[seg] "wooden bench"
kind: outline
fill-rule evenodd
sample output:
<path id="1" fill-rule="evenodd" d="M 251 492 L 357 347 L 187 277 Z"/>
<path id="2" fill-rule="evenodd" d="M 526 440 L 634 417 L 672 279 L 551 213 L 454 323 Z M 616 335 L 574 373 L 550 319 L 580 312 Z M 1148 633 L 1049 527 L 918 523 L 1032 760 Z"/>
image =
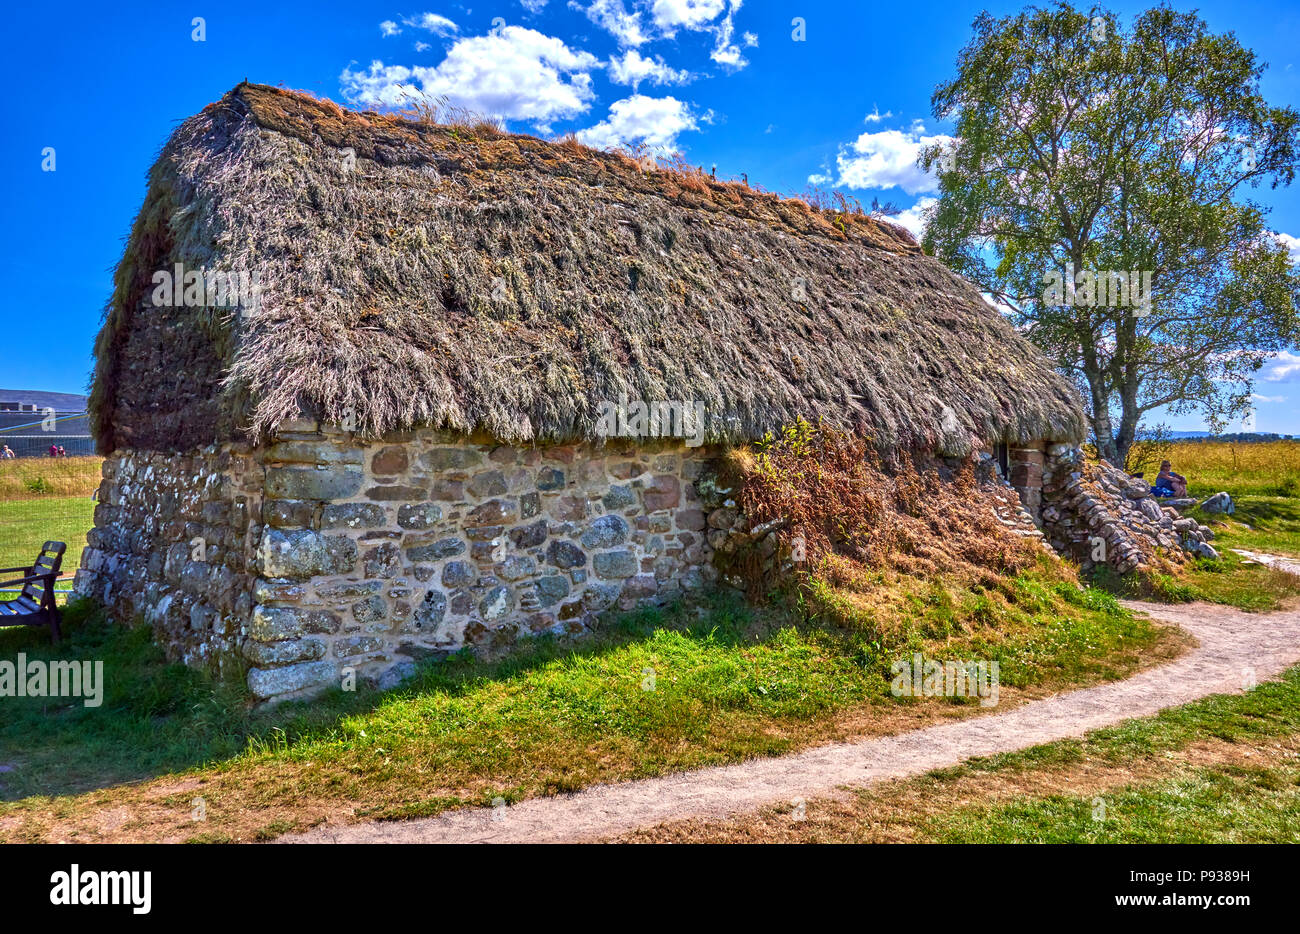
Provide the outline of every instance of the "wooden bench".
<path id="1" fill-rule="evenodd" d="M 22 625 L 36 626 L 47 625 L 51 628 L 52 640 L 56 645 L 61 639 L 61 612 L 56 606 L 54 588 L 67 544 L 62 542 L 46 541 L 35 562 L 29 567 L 0 569 L 0 575 L 21 571 L 24 577 L 0 582 L 0 587 L 23 584 L 20 595 L 14 600 L 0 600 L 0 627 Z"/>

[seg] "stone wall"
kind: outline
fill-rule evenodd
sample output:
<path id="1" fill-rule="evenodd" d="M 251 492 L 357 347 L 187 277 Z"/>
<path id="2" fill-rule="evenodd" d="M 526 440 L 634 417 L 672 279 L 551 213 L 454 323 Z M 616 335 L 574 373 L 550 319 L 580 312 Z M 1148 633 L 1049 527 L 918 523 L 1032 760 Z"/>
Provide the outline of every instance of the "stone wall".
<path id="1" fill-rule="evenodd" d="M 256 698 L 280 698 L 313 692 L 354 674 L 387 686 L 410 672 L 418 661 L 468 648 L 490 653 L 537 633 L 582 634 L 606 611 L 664 602 L 695 592 L 717 577 L 715 550 L 724 569 L 740 549 L 757 549 L 765 572 L 779 574 L 798 558 L 778 551 L 779 523 L 751 529 L 727 489 L 719 489 L 708 466 L 717 451 L 680 444 L 522 447 L 470 442 L 445 433 L 417 432 L 366 445 L 316 423 L 296 423 L 260 449 L 231 444 L 185 455 L 124 451 L 108 458 L 76 588 L 104 603 L 118 620 L 144 619 L 170 658 L 219 670 L 239 669 Z M 1086 464 L 1072 445 L 1025 445 L 1008 451 L 1009 477 L 999 482 L 987 452 L 981 461 L 1000 521 L 1019 535 L 1036 535 L 1035 518 L 1053 547 L 1090 567 L 1099 558 L 1123 573 L 1148 565 L 1156 555 L 1214 554 L 1211 531 L 1151 498 L 1146 484 L 1106 465 Z"/>
<path id="2" fill-rule="evenodd" d="M 1149 568 L 1159 555 L 1178 563 L 1193 554 L 1217 559 L 1218 554 L 1210 543 L 1215 533 L 1152 496 L 1148 484 L 1107 463 L 1085 460 L 1078 448 L 1062 445 L 1048 448 L 1043 477 L 1041 519 L 1046 536 L 1056 551 L 1074 558 L 1085 571 L 1104 563 L 1123 573 Z"/>
<path id="3" fill-rule="evenodd" d="M 262 468 L 246 449 L 228 446 L 185 455 L 129 452 L 106 458 L 94 518 L 75 583 L 76 590 L 103 603 L 117 620 L 142 620 L 150 624 L 169 658 L 219 671 L 236 661 L 251 609 L 260 528 Z"/>
<path id="4" fill-rule="evenodd" d="M 146 617 L 170 655 L 188 660 L 237 656 L 248 666 L 248 687 L 259 698 L 288 697 L 338 683 L 347 671 L 388 685 L 411 671 L 415 662 L 470 647 L 488 652 L 541 632 L 581 634 L 605 611 L 666 602 L 699 589 L 715 575 L 694 482 L 711 452 L 678 444 L 520 447 L 471 443 L 443 433 L 419 432 L 363 446 L 342 433 L 302 422 L 284 427 L 274 442 L 241 458 L 228 450 L 189 458 L 133 454 L 107 460 L 104 501 L 79 589 L 106 602 L 120 618 Z M 180 548 L 200 526 L 223 544 L 214 560 L 183 560 Z M 174 497 L 181 512 L 175 519 L 150 519 L 151 508 Z M 212 624 L 206 608 L 210 607 L 221 623 L 200 639 L 191 619 Z M 248 518 L 230 519 L 241 502 Z"/>

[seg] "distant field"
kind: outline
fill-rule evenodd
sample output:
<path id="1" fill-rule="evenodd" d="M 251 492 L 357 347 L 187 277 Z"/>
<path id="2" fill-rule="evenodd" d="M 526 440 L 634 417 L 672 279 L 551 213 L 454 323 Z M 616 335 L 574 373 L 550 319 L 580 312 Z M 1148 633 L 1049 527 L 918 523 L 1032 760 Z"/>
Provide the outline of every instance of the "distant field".
<path id="1" fill-rule="evenodd" d="M 48 496 L 74 496 L 89 497 L 100 484 L 102 458 L 88 456 L 61 458 L 22 458 L 0 461 L 0 501 L 35 499 Z"/>
<path id="2" fill-rule="evenodd" d="M 1190 495 L 1202 497 L 1227 489 L 1233 496 L 1300 497 L 1300 441 L 1286 441 L 1252 443 L 1183 441 L 1175 443 L 1168 457 L 1175 471 L 1187 477 Z M 1148 474 L 1152 479 L 1158 468 L 1158 464 Z"/>

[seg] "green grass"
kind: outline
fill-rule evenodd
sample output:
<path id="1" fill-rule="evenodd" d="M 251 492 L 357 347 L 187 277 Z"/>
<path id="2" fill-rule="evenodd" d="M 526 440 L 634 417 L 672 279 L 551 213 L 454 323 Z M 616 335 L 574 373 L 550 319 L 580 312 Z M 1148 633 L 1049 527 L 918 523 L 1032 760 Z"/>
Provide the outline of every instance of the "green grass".
<path id="1" fill-rule="evenodd" d="M 1189 514 L 1203 524 L 1223 523 L 1224 527 L 1214 526 L 1216 547 L 1237 548 L 1274 554 L 1300 556 L 1300 498 L 1273 496 L 1242 495 L 1234 497 L 1235 513 L 1230 516 L 1205 514 L 1198 509 Z"/>
<path id="2" fill-rule="evenodd" d="M 863 593 L 811 579 L 804 600 L 804 611 L 847 631 L 858 632 L 864 647 L 882 660 L 882 670 L 888 670 L 888 660 L 942 646 L 945 658 L 974 658 L 999 662 L 1001 684 L 1026 688 L 1049 676 L 1074 681 L 1095 677 L 1117 677 L 1113 662 L 1127 647 L 1149 644 L 1150 632 L 1145 622 L 1134 620 L 1111 595 L 1095 588 L 1082 588 L 1055 562 L 1044 558 L 1032 569 L 988 583 L 959 586 L 944 581 L 882 576 L 875 587 Z"/>
<path id="3" fill-rule="evenodd" d="M 1220 550 L 1220 560 L 1196 558 L 1175 573 L 1153 572 L 1118 576 L 1109 568 L 1099 568 L 1093 572 L 1091 582 L 1094 587 L 1124 598 L 1170 603 L 1205 601 L 1234 607 L 1249 612 L 1269 612 L 1283 608 L 1300 593 L 1300 578 L 1259 564 L 1247 564 L 1245 559 L 1225 548 Z"/>
<path id="4" fill-rule="evenodd" d="M 1082 740 L 1069 740 L 981 760 L 933 774 L 940 783 L 983 772 L 1027 771 L 1069 765 L 1095 758 L 1115 765 L 1168 753 L 1167 776 L 1155 781 L 1139 781 L 1102 794 L 1022 796 L 993 805 L 973 804 L 929 818 L 924 831 L 935 842 L 1206 843 L 1243 842 L 1296 842 L 1300 837 L 1300 761 L 1294 757 L 1250 767 L 1237 764 L 1178 767 L 1176 753 L 1205 738 L 1256 746 L 1300 733 L 1300 668 L 1293 668 L 1278 682 L 1264 683 L 1246 695 L 1216 696 L 1148 718 L 1087 734 Z M 1104 820 L 1093 820 L 1095 798 L 1105 802 Z"/>
<path id="5" fill-rule="evenodd" d="M 166 662 L 147 625 L 130 629 L 114 625 L 88 601 L 74 598 L 64 612 L 65 640 L 59 647 L 51 647 L 46 629 L 0 628 L 0 658 L 13 660 L 20 651 L 30 659 L 103 661 L 105 696 L 99 708 L 86 708 L 80 700 L 4 698 L 6 715 L 0 722 L 0 761 L 25 761 L 46 775 L 24 770 L 0 776 L 5 788 L 0 796 L 11 797 L 34 785 L 75 786 L 92 776 L 111 782 L 240 752 L 246 744 L 247 715 L 243 713 L 243 687 L 218 683 L 196 670 Z"/>
<path id="6" fill-rule="evenodd" d="M 1063 796 L 1017 801 L 987 811 L 963 809 L 933 821 L 929 830 L 934 842 L 947 843 L 1294 843 L 1300 839 L 1300 767 L 1246 768 L 1238 766 L 1199 767 L 1164 782 L 1134 786 L 1104 796 L 1103 820 L 1093 820 L 1094 800 Z"/>
<path id="7" fill-rule="evenodd" d="M 752 611 L 734 599 L 718 596 L 703 618 L 684 609 L 630 613 L 579 645 L 540 639 L 500 662 L 460 656 L 424 667 L 415 680 L 393 692 L 334 692 L 309 703 L 283 705 L 269 714 L 247 713 L 238 683 L 222 684 L 164 660 L 145 627 L 129 630 L 110 624 L 83 600 L 68 610 L 69 641 L 56 652 L 32 631 L 0 631 L 0 654 L 104 660 L 109 692 L 103 705 L 10 698 L 0 730 L 0 761 L 21 765 L 3 776 L 0 797 L 28 808 L 50 804 L 48 797 L 188 769 L 242 775 L 236 794 L 254 794 L 260 776 L 287 776 L 286 767 L 310 767 L 312 779 L 283 779 L 284 808 L 309 795 L 352 802 L 373 816 L 408 816 L 503 796 L 508 800 L 614 780 L 779 754 L 834 737 L 834 715 L 851 709 L 906 703 L 889 696 L 889 655 L 858 633 L 815 625 L 793 625 L 787 616 Z M 1141 649 L 1159 639 L 1158 631 L 1099 593 L 1061 600 L 1057 587 L 1026 580 L 1023 600 L 1052 610 L 998 638 L 966 620 L 969 631 L 922 643 L 935 658 L 968 658 L 981 651 L 1003 661 L 1003 685 L 1112 676 L 1140 660 Z"/>
<path id="8" fill-rule="evenodd" d="M 28 499 L 0 501 L 0 567 L 30 566 L 45 540 L 64 541 L 68 547 L 61 566 L 61 573 L 69 576 L 78 568 L 87 533 L 92 526 L 95 502 L 87 497 L 62 497 L 51 496 Z"/>
<path id="9" fill-rule="evenodd" d="M 1024 770 L 1083 762 L 1088 756 L 1117 764 L 1139 757 L 1179 751 L 1199 740 L 1211 738 L 1247 745 L 1300 733 L 1300 665 L 1285 672 L 1278 680 L 1265 682 L 1247 693 L 1235 695 L 1213 695 L 1187 705 L 1170 708 L 1154 716 L 1129 720 L 1117 725 L 1087 733 L 1082 739 L 1069 739 L 1014 752 L 972 759 L 963 765 L 933 773 L 938 777 L 953 778 L 972 773 Z"/>

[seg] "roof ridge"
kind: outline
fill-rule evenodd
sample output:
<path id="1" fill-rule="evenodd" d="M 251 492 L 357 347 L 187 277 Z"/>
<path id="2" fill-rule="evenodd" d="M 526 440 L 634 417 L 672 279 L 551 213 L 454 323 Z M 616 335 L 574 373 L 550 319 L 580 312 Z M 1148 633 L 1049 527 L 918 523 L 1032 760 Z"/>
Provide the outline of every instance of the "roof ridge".
<path id="1" fill-rule="evenodd" d="M 850 242 L 899 254 L 921 253 L 920 245 L 903 227 L 867 214 L 819 208 L 799 198 L 753 188 L 745 181 L 721 181 L 685 165 L 648 167 L 622 151 L 601 151 L 571 139 L 558 141 L 498 130 L 482 136 L 464 135 L 466 130 L 484 132 L 488 121 L 477 127 L 422 122 L 394 113 L 352 109 L 309 92 L 243 81 L 202 113 L 208 114 L 232 99 L 238 99 L 258 126 L 309 142 L 314 138 L 338 149 L 352 148 L 358 158 L 403 156 L 408 160 L 420 148 L 432 149 L 433 139 L 439 139 L 445 152 L 472 157 L 471 144 L 513 143 L 519 154 L 535 156 L 528 168 L 554 175 L 596 178 L 604 185 L 614 183 L 643 194 L 655 194 L 684 207 L 729 214 L 743 221 L 763 222 L 795 234 L 814 235 L 838 242 Z M 555 171 L 563 160 L 577 172 Z M 519 167 L 496 164 L 493 169 L 505 172 Z M 564 154 L 551 163 L 544 155 Z"/>

